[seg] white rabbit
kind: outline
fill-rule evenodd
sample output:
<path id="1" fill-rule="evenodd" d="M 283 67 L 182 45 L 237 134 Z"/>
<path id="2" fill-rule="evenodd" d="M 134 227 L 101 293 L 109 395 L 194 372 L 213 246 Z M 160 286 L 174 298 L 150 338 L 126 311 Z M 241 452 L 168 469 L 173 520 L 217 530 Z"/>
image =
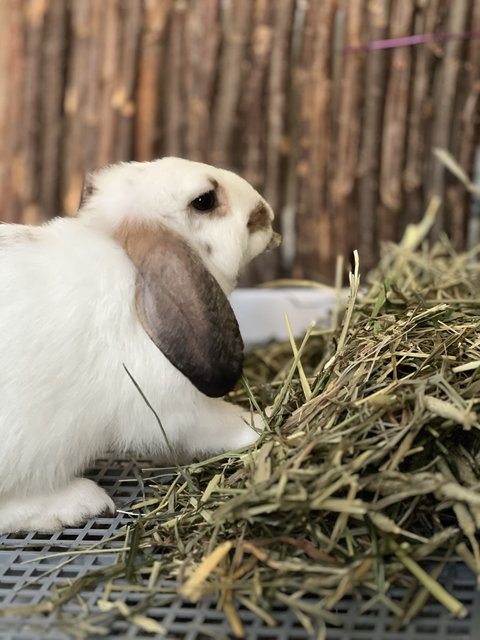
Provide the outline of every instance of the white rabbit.
<path id="1" fill-rule="evenodd" d="M 0 224 L 0 533 L 22 530 L 58 530 L 115 508 L 110 496 L 90 480 L 78 477 L 95 458 L 108 450 L 154 455 L 189 457 L 247 446 L 258 437 L 250 425 L 250 413 L 220 399 L 238 381 L 243 361 L 243 345 L 234 315 L 226 297 L 233 291 L 240 268 L 277 240 L 272 231 L 273 214 L 269 206 L 245 180 L 228 171 L 177 158 L 166 158 L 152 162 L 116 164 L 89 176 L 77 217 L 57 218 L 39 227 Z M 127 373 L 127 369 L 160 418 L 168 443 L 155 417 Z"/>

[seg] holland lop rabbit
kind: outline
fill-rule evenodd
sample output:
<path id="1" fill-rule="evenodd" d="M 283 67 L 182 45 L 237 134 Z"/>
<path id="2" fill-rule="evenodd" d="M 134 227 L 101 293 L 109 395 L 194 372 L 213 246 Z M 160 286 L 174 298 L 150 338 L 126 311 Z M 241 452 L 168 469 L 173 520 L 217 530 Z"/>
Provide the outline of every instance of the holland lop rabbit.
<path id="1" fill-rule="evenodd" d="M 5 224 L 0 226 L 0 533 L 22 530 L 52 531 L 77 524 L 115 507 L 109 495 L 89 479 L 78 477 L 95 458 L 108 450 L 168 456 L 172 449 L 183 458 L 242 447 L 254 442 L 258 433 L 250 427 L 251 413 L 220 399 L 239 379 L 243 361 L 243 346 L 238 326 L 227 298 L 235 286 L 240 268 L 278 239 L 272 231 L 273 210 L 247 182 L 232 172 L 177 158 L 164 158 L 153 162 L 116 164 L 88 176 L 77 217 L 57 218 L 39 227 Z M 161 420 L 168 444 L 156 419 L 128 374 L 133 378 Z"/>

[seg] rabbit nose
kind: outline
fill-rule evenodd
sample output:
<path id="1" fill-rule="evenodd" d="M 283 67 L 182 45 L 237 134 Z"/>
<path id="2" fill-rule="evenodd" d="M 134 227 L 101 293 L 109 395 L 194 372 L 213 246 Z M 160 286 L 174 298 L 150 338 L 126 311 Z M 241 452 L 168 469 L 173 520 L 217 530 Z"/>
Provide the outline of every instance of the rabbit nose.
<path id="1" fill-rule="evenodd" d="M 280 246 L 282 242 L 282 237 L 279 233 L 275 232 L 273 232 L 272 236 L 266 248 L 266 250 L 271 250 L 276 248 Z"/>

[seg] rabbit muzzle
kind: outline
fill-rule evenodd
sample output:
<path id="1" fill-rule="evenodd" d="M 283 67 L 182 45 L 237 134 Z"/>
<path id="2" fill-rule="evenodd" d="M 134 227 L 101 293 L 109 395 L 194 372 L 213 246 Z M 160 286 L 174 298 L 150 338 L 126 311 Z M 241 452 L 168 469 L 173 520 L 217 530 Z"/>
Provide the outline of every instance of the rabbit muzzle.
<path id="1" fill-rule="evenodd" d="M 276 232 L 273 232 L 272 236 L 268 244 L 267 245 L 266 250 L 269 251 L 279 247 L 280 246 L 282 242 L 282 235 Z"/>

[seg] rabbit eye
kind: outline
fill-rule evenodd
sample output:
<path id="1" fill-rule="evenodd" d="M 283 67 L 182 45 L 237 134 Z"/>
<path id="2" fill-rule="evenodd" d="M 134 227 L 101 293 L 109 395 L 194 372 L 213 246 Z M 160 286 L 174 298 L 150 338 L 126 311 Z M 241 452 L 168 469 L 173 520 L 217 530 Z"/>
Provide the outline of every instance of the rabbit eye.
<path id="1" fill-rule="evenodd" d="M 217 198 L 216 194 L 214 190 L 209 191 L 204 193 L 199 196 L 191 202 L 191 206 L 196 210 L 200 212 L 207 212 L 213 210 L 217 205 Z"/>

